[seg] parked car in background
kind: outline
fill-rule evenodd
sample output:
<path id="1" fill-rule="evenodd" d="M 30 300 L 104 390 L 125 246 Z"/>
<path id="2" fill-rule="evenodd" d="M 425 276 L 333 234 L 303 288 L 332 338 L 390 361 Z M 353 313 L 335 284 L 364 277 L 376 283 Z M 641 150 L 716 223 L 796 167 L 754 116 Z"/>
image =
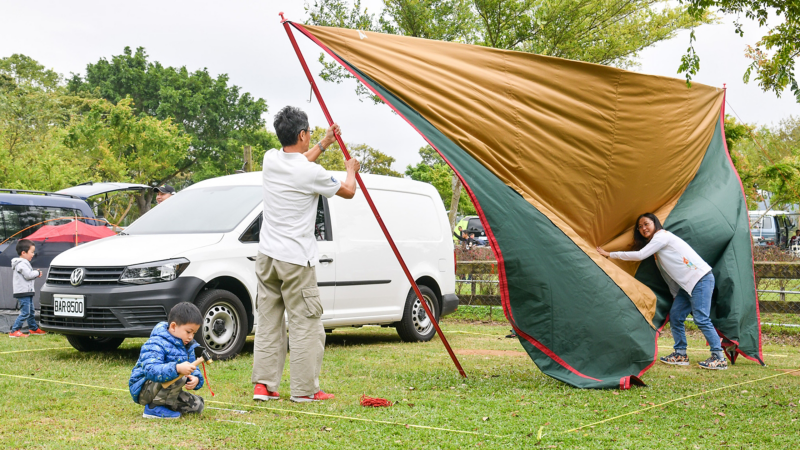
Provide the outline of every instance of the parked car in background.
<path id="1" fill-rule="evenodd" d="M 767 246 L 774 246 L 786 249 L 793 230 L 798 227 L 795 222 L 791 217 L 792 213 L 784 211 L 761 211 L 749 211 L 749 218 L 751 231 L 751 235 L 754 245 Z"/>
<path id="2" fill-rule="evenodd" d="M 476 240 L 480 242 L 481 245 L 487 245 L 488 241 L 484 228 L 478 216 L 475 215 L 471 216 L 464 216 L 461 220 L 457 222 L 453 232 L 458 233 L 459 227 L 469 235 L 474 234 Z M 454 236 L 454 241 L 458 243 L 458 241 Z"/>
<path id="3" fill-rule="evenodd" d="M 61 254 L 53 260 L 42 294 L 41 328 L 65 335 L 77 350 L 109 350 L 118 347 L 126 337 L 146 337 L 176 303 L 183 301 L 193 302 L 200 310 L 204 321 L 195 338 L 220 359 L 231 358 L 242 349 L 247 335 L 257 326 L 254 315 L 257 290 L 255 267 L 262 216 L 262 174 L 257 172 L 222 177 L 198 182 L 136 220 L 120 235 L 81 245 Z M 307 231 L 316 235 L 320 258 L 316 270 L 323 309 L 322 322 L 325 329 L 373 324 L 395 327 L 404 341 L 428 341 L 434 336 L 435 330 L 373 216 L 363 194 L 359 193 L 351 200 L 320 197 L 315 225 Z M 362 175 L 374 201 L 431 310 L 437 318 L 456 310 L 454 249 L 447 216 L 439 193 L 429 184 L 388 176 Z"/>
<path id="4" fill-rule="evenodd" d="M 53 193 L 49 192 L 8 189 L 0 189 L 0 246 L 0 309 L 8 309 L 16 307 L 16 301 L 13 297 L 12 275 L 10 261 L 17 256 L 15 247 L 18 240 L 26 238 L 36 232 L 44 225 L 62 225 L 79 217 L 95 219 L 95 212 L 87 201 L 91 197 L 117 191 L 151 189 L 146 185 L 122 183 L 87 183 Z M 74 246 L 74 244 L 59 242 L 43 242 L 38 245 L 31 264 L 34 269 L 47 270 L 51 262 L 57 255 Z M 39 310 L 39 292 L 46 279 L 42 277 L 35 280 L 36 294 L 34 298 L 34 306 Z M 104 222 L 97 220 L 83 220 L 90 225 L 104 225 Z M 63 217 L 69 219 L 50 220 Z"/>

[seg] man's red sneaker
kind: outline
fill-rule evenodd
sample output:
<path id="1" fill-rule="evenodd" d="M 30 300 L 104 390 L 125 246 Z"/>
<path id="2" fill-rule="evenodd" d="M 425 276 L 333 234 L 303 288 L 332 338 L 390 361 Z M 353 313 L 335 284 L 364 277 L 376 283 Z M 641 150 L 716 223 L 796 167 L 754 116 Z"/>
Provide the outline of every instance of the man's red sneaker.
<path id="1" fill-rule="evenodd" d="M 264 384 L 256 384 L 254 389 L 254 393 L 253 398 L 255 400 L 265 401 L 270 400 L 276 400 L 280 398 L 279 393 L 277 392 L 270 392 Z"/>
<path id="2" fill-rule="evenodd" d="M 17 330 L 9 334 L 9 337 L 12 338 L 26 338 L 29 336 L 28 335 L 21 332 L 21 330 Z"/>
<path id="3" fill-rule="evenodd" d="M 32 335 L 43 335 L 47 334 L 47 333 L 39 328 L 35 329 L 37 330 L 33 330 L 29 331 L 29 334 Z"/>
<path id="4" fill-rule="evenodd" d="M 307 402 L 322 401 L 332 399 L 335 397 L 333 394 L 328 394 L 320 390 L 312 396 L 291 396 L 290 400 L 294 402 Z"/>

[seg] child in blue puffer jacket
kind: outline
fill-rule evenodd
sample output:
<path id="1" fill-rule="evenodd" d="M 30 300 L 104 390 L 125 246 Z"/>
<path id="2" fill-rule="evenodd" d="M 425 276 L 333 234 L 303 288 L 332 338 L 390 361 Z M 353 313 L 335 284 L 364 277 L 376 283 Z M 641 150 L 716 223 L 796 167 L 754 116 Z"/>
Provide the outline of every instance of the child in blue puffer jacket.
<path id="1" fill-rule="evenodd" d="M 205 384 L 201 372 L 191 363 L 195 360 L 194 351 L 199 345 L 194 339 L 195 334 L 201 326 L 202 317 L 198 308 L 191 303 L 183 302 L 174 306 L 169 313 L 167 322 L 162 322 L 156 325 L 146 343 L 142 346 L 139 359 L 133 369 L 129 383 L 129 389 L 134 402 L 145 406 L 143 417 L 148 418 L 176 419 L 181 417 L 181 413 L 200 413 L 204 408 L 203 398 L 185 391 L 183 387 L 192 390 L 198 390 Z M 179 380 L 165 388 L 161 384 L 182 376 Z"/>

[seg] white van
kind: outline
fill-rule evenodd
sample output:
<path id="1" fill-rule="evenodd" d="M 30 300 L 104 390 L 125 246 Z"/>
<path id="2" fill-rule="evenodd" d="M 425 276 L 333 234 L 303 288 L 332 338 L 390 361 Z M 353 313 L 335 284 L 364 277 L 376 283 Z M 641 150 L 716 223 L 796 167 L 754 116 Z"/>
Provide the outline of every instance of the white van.
<path id="1" fill-rule="evenodd" d="M 257 283 L 254 264 L 257 253 L 262 211 L 262 174 L 256 172 L 209 179 L 187 188 L 135 221 L 120 235 L 84 244 L 58 255 L 51 264 L 46 283 L 41 292 L 41 327 L 46 331 L 64 334 L 75 348 L 82 351 L 113 350 L 127 337 L 146 337 L 176 303 L 187 300 L 198 305 L 205 320 L 195 339 L 222 359 L 236 355 L 243 346 L 247 335 L 253 331 Z M 363 195 L 359 191 L 351 201 L 336 196 L 330 199 L 320 196 L 315 232 L 319 247 L 320 263 L 316 268 L 324 312 L 321 319 L 326 329 L 372 324 L 395 327 L 404 341 L 428 341 L 436 332 L 395 257 Z M 372 175 L 362 175 L 375 203 L 431 310 L 439 317 L 456 311 L 454 247 L 445 210 L 438 192 L 431 185 L 406 179 Z M 337 178 L 344 179 L 345 173 L 337 173 Z"/>

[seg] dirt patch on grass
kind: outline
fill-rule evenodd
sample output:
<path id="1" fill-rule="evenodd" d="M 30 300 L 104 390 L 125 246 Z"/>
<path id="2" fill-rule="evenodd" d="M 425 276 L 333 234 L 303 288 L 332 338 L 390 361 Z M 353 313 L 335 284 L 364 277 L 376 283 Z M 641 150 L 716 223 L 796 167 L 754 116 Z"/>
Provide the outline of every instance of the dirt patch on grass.
<path id="1" fill-rule="evenodd" d="M 523 352 L 516 351 L 502 350 L 492 350 L 470 349 L 455 349 L 454 352 L 459 355 L 463 355 L 496 356 L 507 356 L 518 357 L 523 356 L 528 357 L 527 353 Z"/>

